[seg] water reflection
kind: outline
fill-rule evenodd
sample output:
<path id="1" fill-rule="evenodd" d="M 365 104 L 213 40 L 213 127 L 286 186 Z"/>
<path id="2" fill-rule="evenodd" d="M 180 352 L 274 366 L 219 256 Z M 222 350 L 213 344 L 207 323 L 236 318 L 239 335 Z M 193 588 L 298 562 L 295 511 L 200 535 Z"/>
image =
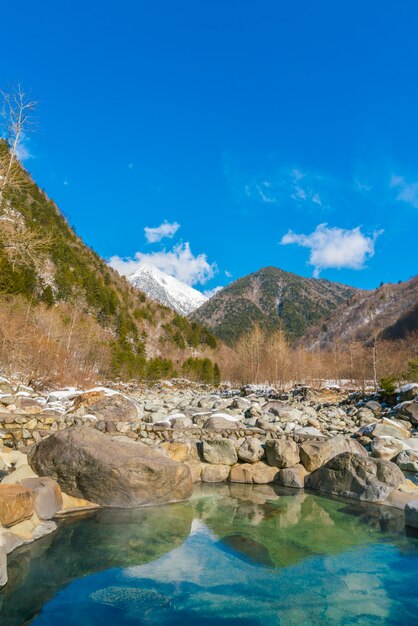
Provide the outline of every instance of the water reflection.
<path id="1" fill-rule="evenodd" d="M 0 623 L 5 626 L 27 623 L 42 609 L 33 624 L 61 625 L 109 623 L 128 624 L 166 624 L 172 626 L 192 624 L 253 626 L 267 622 L 271 625 L 417 623 L 418 600 L 411 591 L 411 584 L 418 576 L 418 540 L 405 536 L 403 514 L 397 511 L 359 503 L 346 503 L 264 485 L 225 485 L 199 485 L 189 502 L 134 511 L 109 510 L 96 512 L 83 518 L 65 520 L 57 533 L 17 552 L 10 562 L 10 583 L 0 595 Z"/>

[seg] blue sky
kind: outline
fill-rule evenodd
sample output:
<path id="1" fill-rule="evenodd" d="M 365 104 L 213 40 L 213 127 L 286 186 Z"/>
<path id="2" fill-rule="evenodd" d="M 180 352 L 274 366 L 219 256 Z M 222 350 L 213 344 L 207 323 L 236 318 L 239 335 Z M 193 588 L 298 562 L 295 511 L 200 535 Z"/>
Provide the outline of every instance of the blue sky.
<path id="1" fill-rule="evenodd" d="M 21 0 L 18 10 L 11 2 L 1 7 L 3 59 L 0 84 L 3 89 L 19 80 L 38 102 L 37 132 L 26 138 L 22 148 L 25 166 L 58 205 L 84 240 L 123 272 L 132 271 L 140 262 L 151 262 L 205 292 L 269 264 L 307 276 L 315 275 L 370 289 L 382 282 L 405 280 L 417 272 L 418 175 L 418 4 L 414 1 L 213 0 L 209 2 L 156 0 L 62 2 Z"/>

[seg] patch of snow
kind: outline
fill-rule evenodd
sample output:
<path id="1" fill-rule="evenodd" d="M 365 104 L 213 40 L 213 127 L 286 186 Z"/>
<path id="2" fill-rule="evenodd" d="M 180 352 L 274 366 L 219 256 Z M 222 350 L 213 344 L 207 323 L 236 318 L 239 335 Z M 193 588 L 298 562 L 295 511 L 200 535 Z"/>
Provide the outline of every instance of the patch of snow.
<path id="1" fill-rule="evenodd" d="M 215 413 L 211 414 L 211 417 L 220 417 L 228 421 L 234 422 L 239 421 L 240 421 L 240 418 L 226 413 L 220 412 Z"/>
<path id="2" fill-rule="evenodd" d="M 397 392 L 395 393 L 407 393 L 407 392 L 412 390 L 418 388 L 418 383 L 410 383 L 403 385 L 395 391 Z"/>
<path id="3" fill-rule="evenodd" d="M 197 290 L 169 275 L 150 265 L 144 265 L 126 278 L 130 283 L 142 291 L 151 298 L 174 310 L 180 314 L 187 315 L 191 313 L 207 301 L 207 297 Z"/>

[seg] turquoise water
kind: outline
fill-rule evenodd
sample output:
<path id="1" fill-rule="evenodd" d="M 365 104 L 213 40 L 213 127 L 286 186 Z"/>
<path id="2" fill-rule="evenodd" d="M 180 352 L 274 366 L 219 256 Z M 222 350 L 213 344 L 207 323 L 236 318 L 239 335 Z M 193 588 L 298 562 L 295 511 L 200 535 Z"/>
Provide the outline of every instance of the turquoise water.
<path id="1" fill-rule="evenodd" d="M 265 486 L 221 485 L 197 488 L 190 502 L 128 511 L 108 510 L 64 520 L 56 533 L 12 554 L 9 567 L 10 582 L 0 594 L 0 625 L 8 626 L 32 623 L 37 626 L 62 626 L 106 624 L 116 625 L 219 626 L 279 626 L 312 624 L 331 625 L 418 624 L 418 538 L 405 535 L 403 513 L 370 505 L 342 502 Z"/>

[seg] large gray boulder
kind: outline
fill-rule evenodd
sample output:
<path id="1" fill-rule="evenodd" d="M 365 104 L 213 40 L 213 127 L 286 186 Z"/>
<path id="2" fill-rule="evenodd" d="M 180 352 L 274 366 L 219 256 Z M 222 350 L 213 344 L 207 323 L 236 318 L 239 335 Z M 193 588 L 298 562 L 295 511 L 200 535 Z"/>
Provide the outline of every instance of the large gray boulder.
<path id="1" fill-rule="evenodd" d="M 387 460 L 369 458 L 350 452 L 345 452 L 333 458 L 322 467 L 315 471 L 306 478 L 306 487 L 327 494 L 374 502 L 386 500 L 390 494 L 404 482 L 404 475 L 397 465 Z"/>
<path id="2" fill-rule="evenodd" d="M 43 440 L 32 450 L 28 458 L 30 466 L 39 476 L 48 476 L 56 480 L 65 493 L 78 498 L 83 498 L 104 506 L 127 507 L 176 501 L 188 498 L 192 490 L 192 480 L 190 470 L 186 465 L 172 460 L 143 444 L 120 437 L 114 439 L 94 429 L 87 427 L 75 427 L 58 432 Z"/>
<path id="3" fill-rule="evenodd" d="M 299 463 L 300 459 L 298 445 L 293 440 L 282 438 L 284 439 L 270 440 L 272 439 L 266 441 L 266 456 L 268 465 L 281 469 L 291 467 Z"/>
<path id="4" fill-rule="evenodd" d="M 228 439 L 213 440 L 202 441 L 202 452 L 203 458 L 207 463 L 215 465 L 234 465 L 238 459 L 235 447 L 232 441 Z"/>
<path id="5" fill-rule="evenodd" d="M 367 457 L 367 453 L 360 443 L 353 439 L 344 437 L 342 434 L 329 439 L 320 441 L 307 441 L 301 444 L 300 449 L 300 455 L 301 461 L 305 468 L 310 472 L 314 471 L 322 466 L 334 457 L 344 452 L 352 452 Z"/>

